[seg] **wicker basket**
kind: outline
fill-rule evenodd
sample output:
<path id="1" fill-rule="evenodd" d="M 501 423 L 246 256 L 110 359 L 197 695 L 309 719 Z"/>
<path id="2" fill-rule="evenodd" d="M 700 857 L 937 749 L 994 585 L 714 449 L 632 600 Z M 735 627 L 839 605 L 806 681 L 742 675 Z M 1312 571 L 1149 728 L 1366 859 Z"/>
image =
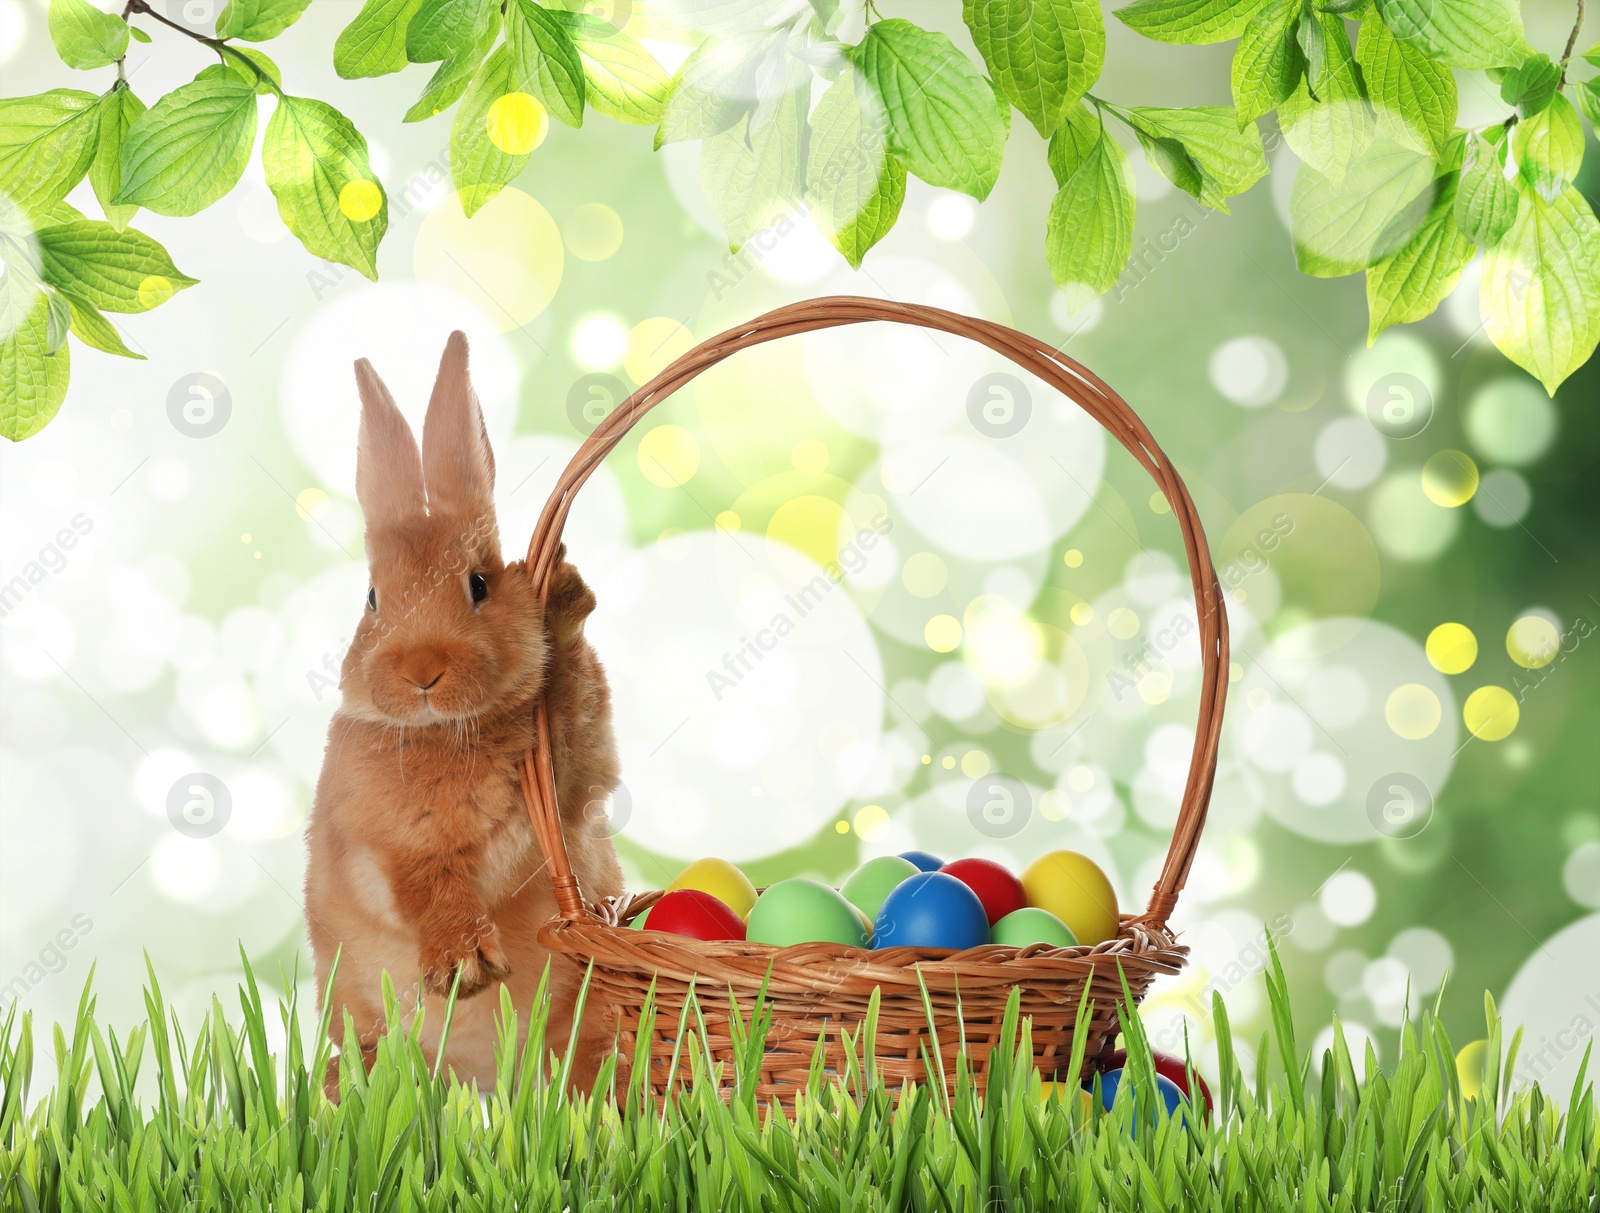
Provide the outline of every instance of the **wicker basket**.
<path id="1" fill-rule="evenodd" d="M 1068 1067 L 1078 1009 L 1087 986 L 1091 1008 L 1084 1056 L 1090 1068 L 1112 1051 L 1123 973 L 1136 998 L 1142 998 L 1156 974 L 1178 973 L 1187 955 L 1166 924 L 1191 866 L 1212 788 L 1227 684 L 1228 638 L 1221 592 L 1193 502 L 1176 471 L 1128 405 L 1100 379 L 1044 343 L 1004 326 L 929 307 L 853 297 L 828 297 L 782 307 L 697 345 L 632 395 L 593 431 L 558 480 L 529 545 L 528 569 L 543 597 L 577 490 L 634 424 L 675 390 L 738 350 L 790 335 L 873 320 L 915 325 L 979 341 L 1061 391 L 1108 429 L 1154 477 L 1181 527 L 1192 576 L 1203 662 L 1199 719 L 1190 770 L 1172 842 L 1145 912 L 1123 916 L 1118 937 L 1095 946 L 1014 948 L 990 945 L 959 951 L 905 948 L 867 950 L 820 943 L 779 948 L 748 942 L 703 942 L 671 934 L 627 929 L 626 923 L 662 895 L 655 891 L 586 903 L 569 864 L 555 794 L 545 704 L 536 708 L 536 742 L 522 763 L 522 792 L 551 872 L 559 914 L 539 931 L 539 938 L 552 952 L 593 968 L 590 995 L 618 1036 L 624 1066 L 636 1055 L 642 1003 L 654 982 L 657 1012 L 649 1048 L 651 1086 L 659 1093 L 684 1074 L 671 1075 L 680 1012 L 695 987 L 713 1058 L 730 1058 L 729 992 L 748 1015 L 764 983 L 772 1019 L 757 1093 L 760 1099 L 787 1098 L 806 1081 L 818 1039 L 823 1040 L 829 1068 L 845 1072 L 843 1030 L 855 1031 L 864 1021 L 873 990 L 881 991 L 875 1048 L 879 1073 L 889 1088 L 924 1079 L 923 1047 L 933 1052 L 924 988 L 931 1004 L 939 1050 L 949 1074 L 962 1043 L 981 1084 L 1011 988 L 1018 987 L 1038 1066 L 1048 1076 Z"/>

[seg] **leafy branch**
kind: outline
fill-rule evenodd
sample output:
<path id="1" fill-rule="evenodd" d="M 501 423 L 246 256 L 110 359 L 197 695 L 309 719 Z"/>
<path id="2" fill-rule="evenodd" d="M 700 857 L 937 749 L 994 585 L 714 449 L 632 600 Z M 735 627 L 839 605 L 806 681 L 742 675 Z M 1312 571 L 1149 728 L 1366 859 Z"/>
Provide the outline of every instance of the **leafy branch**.
<path id="1" fill-rule="evenodd" d="M 1107 48 L 1099 0 L 963 0 L 963 17 L 981 59 L 976 64 L 945 35 L 881 13 L 871 0 L 846 13 L 838 0 L 745 0 L 707 32 L 680 0 L 615 0 L 608 19 L 593 14 L 594 0 L 367 0 L 332 46 L 337 74 L 353 80 L 435 65 L 405 122 L 425 121 L 451 109 L 452 182 L 467 216 L 484 207 L 527 166 L 551 119 L 579 128 L 587 110 L 655 130 L 654 145 L 698 140 L 702 184 L 734 250 L 764 231 L 807 216 L 854 267 L 896 224 L 909 176 L 983 200 L 995 186 L 1015 108 L 1046 141 L 1056 188 L 1043 234 L 1044 259 L 1073 310 L 1113 288 L 1129 262 L 1136 211 L 1129 156 L 1106 120 L 1129 135 L 1152 166 L 1204 206 L 1221 211 L 1269 171 L 1258 122 L 1270 115 L 1299 162 L 1290 193 L 1291 233 L 1299 269 L 1315 277 L 1366 275 L 1370 334 L 1431 315 L 1481 248 L 1480 304 L 1489 338 L 1552 391 L 1591 356 L 1600 337 L 1600 223 L 1573 183 L 1584 161 L 1583 119 L 1600 121 L 1600 78 L 1571 78 L 1583 4 L 1559 62 L 1528 46 L 1516 0 L 1133 0 L 1113 15 L 1144 38 L 1179 45 L 1236 41 L 1230 76 L 1233 106 L 1126 106 L 1094 94 Z M 0 432 L 16 440 L 38 431 L 58 410 L 68 382 L 68 334 L 99 350 L 136 358 L 102 312 L 148 310 L 190 284 L 156 242 L 127 226 L 140 206 L 168 216 L 196 214 L 235 187 L 253 150 L 259 95 L 275 98 L 261 157 L 283 221 L 311 253 L 376 276 L 376 250 L 387 228 L 387 198 L 357 129 L 330 104 L 286 93 L 278 67 L 257 47 L 292 26 L 310 0 L 231 0 L 208 37 L 131 0 L 118 18 L 83 0 L 50 0 L 50 33 L 63 62 L 82 71 L 116 66 L 116 78 L 101 96 L 67 88 L 0 102 L 0 255 L 14 271 L 0 280 Z M 129 38 L 151 39 L 132 19 L 145 17 L 213 51 L 219 60 L 148 108 L 128 88 L 122 66 Z M 1509 107 L 1507 117 L 1479 130 L 1458 127 L 1455 71 L 1483 73 Z M 91 221 L 63 201 L 86 175 L 105 218 Z M 644 44 L 654 38 L 693 48 L 671 75 Z M 839 32 L 854 13 L 864 32 L 851 44 Z M 1600 69 L 1600 47 L 1580 57 Z"/>

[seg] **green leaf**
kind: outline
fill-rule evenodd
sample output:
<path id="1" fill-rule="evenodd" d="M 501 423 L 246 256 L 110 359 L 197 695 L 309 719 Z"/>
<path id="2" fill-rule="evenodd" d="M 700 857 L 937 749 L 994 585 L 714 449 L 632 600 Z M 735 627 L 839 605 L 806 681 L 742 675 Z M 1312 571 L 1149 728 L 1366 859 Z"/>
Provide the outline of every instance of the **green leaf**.
<path id="1" fill-rule="evenodd" d="M 1125 152 L 1102 128 L 1102 133 L 1055 196 L 1047 220 L 1046 253 L 1054 281 L 1062 291 L 1070 313 L 1081 309 L 1115 284 L 1131 253 L 1135 207 L 1132 171 Z"/>
<path id="2" fill-rule="evenodd" d="M 258 42 L 267 41 L 281 34 L 296 22 L 312 0 L 230 0 L 218 19 L 216 29 L 218 38 Z"/>
<path id="3" fill-rule="evenodd" d="M 422 0 L 408 24 L 405 33 L 406 54 L 411 62 L 424 63 L 448 59 L 475 43 L 491 20 L 493 12 L 499 7 L 490 0 Z"/>
<path id="4" fill-rule="evenodd" d="M 58 89 L 35 96 L 0 99 L 0 193 L 25 209 L 38 210 L 60 199 L 82 179 L 93 159 L 100 120 L 97 97 L 79 90 Z"/>
<path id="5" fill-rule="evenodd" d="M 148 235 L 131 229 L 120 232 L 108 223 L 89 219 L 43 227 L 37 234 L 41 254 L 43 279 L 61 290 L 102 310 L 132 314 L 152 309 L 197 281 L 177 270 L 164 247 Z"/>
<path id="6" fill-rule="evenodd" d="M 122 146 L 122 185 L 114 199 L 121 204 L 137 204 L 163 215 L 185 216 L 197 213 L 227 194 L 238 181 L 251 156 L 257 125 L 257 100 L 254 88 L 234 74 L 198 79 L 167 94 L 132 122 Z"/>
<path id="7" fill-rule="evenodd" d="M 1102 136 L 1102 121 L 1098 110 L 1084 102 L 1070 109 L 1048 144 L 1047 156 L 1058 190 L 1075 173 Z"/>
<path id="8" fill-rule="evenodd" d="M 106 66 L 121 58 L 126 52 L 129 37 L 128 24 L 117 16 L 100 10 L 86 0 L 49 0 L 48 25 L 51 38 L 60 57 L 67 66 L 78 69 L 91 69 Z"/>
<path id="9" fill-rule="evenodd" d="M 1449 68 L 1395 38 L 1375 10 L 1369 10 L 1360 23 L 1356 56 L 1376 117 L 1377 129 L 1394 142 L 1442 159 L 1454 131 L 1458 105 L 1455 79 Z"/>
<path id="10" fill-rule="evenodd" d="M 388 224 L 387 197 L 370 166 L 366 141 L 345 115 L 319 100 L 284 96 L 268 124 L 261 156 L 267 184 L 276 197 L 281 220 L 312 255 L 350 266 L 376 281 L 376 251 Z"/>
<path id="11" fill-rule="evenodd" d="M 1372 265 L 1365 273 L 1369 314 L 1368 346 L 1390 325 L 1414 322 L 1431 314 L 1456 285 L 1462 270 L 1476 251 L 1473 243 L 1462 234 L 1455 221 L 1457 174 L 1451 173 L 1439 177 L 1431 188 L 1432 201 L 1418 230 L 1402 248 Z"/>
<path id="12" fill-rule="evenodd" d="M 1363 154 L 1371 142 L 1375 127 L 1341 17 L 1316 13 L 1302 22 L 1302 28 L 1315 28 L 1320 32 L 1314 43 L 1319 61 L 1315 99 L 1310 92 L 1310 74 L 1299 82 L 1294 92 L 1280 105 L 1279 122 L 1284 139 L 1301 160 L 1337 184 L 1355 159 Z"/>
<path id="13" fill-rule="evenodd" d="M 1514 221 L 1518 207 L 1519 193 L 1514 182 L 1505 173 L 1505 147 L 1499 143 L 1491 143 L 1480 134 L 1473 134 L 1468 138 L 1456 193 L 1456 224 L 1465 237 L 1478 245 L 1489 246 L 1498 242 Z"/>
<path id="14" fill-rule="evenodd" d="M 1534 190 L 1523 190 L 1516 219 L 1504 238 L 1485 254 L 1479 299 L 1486 329 L 1493 343 L 1508 357 L 1538 378 L 1550 394 L 1593 353 L 1600 336 L 1600 226 L 1585 199 L 1570 185 L 1549 201 Z"/>
<path id="15" fill-rule="evenodd" d="M 1269 0 L 1250 20 L 1243 31 L 1232 61 L 1231 82 L 1237 121 L 1241 127 L 1275 108 L 1291 95 L 1304 74 L 1305 59 L 1295 35 L 1300 11 L 1300 0 Z"/>
<path id="16" fill-rule="evenodd" d="M 20 320 L 0 342 L 0 436 L 18 442 L 38 432 L 55 416 L 64 398 L 70 370 L 69 346 L 63 342 L 53 353 L 48 350 L 49 306 L 45 293 L 21 281 L 22 275 L 0 275 L 0 315 L 19 313 Z M 32 290 L 30 298 L 22 299 L 19 293 Z"/>
<path id="17" fill-rule="evenodd" d="M 152 40 L 151 36 L 143 30 L 130 24 L 128 30 L 130 37 L 134 40 L 144 44 L 149 44 Z"/>
<path id="18" fill-rule="evenodd" d="M 113 324 L 93 306 L 79 299 L 63 296 L 69 304 L 71 321 L 70 331 L 83 343 L 100 351 L 136 360 L 145 360 L 145 355 L 130 350 Z"/>
<path id="19" fill-rule="evenodd" d="M 1546 54 L 1533 54 L 1503 75 L 1500 82 L 1500 92 L 1503 100 L 1516 108 L 1520 117 L 1526 119 L 1543 111 L 1556 94 L 1562 78 L 1562 70 Z"/>
<path id="20" fill-rule="evenodd" d="M 1098 0 L 963 0 L 963 16 L 978 49 L 1003 95 L 1027 117 L 1043 137 L 1049 137 L 1062 121 L 1067 110 L 1081 99 L 1099 76 L 1104 61 L 1105 32 Z"/>
<path id="21" fill-rule="evenodd" d="M 1573 102 L 1582 113 L 1589 119 L 1591 125 L 1600 130 L 1600 76 L 1588 81 L 1575 84 L 1573 91 Z"/>
<path id="22" fill-rule="evenodd" d="M 1210 207 L 1228 213 L 1225 199 L 1246 191 L 1268 172 L 1261 136 L 1254 123 L 1239 128 L 1232 107 L 1199 107 L 1175 109 L 1136 107 L 1125 112 L 1153 165 L 1186 191 Z"/>
<path id="23" fill-rule="evenodd" d="M 505 17 L 507 43 L 512 49 L 514 70 L 521 81 L 520 90 L 534 96 L 554 118 L 570 126 L 581 127 L 586 91 L 583 63 L 562 22 L 555 14 L 531 0 L 508 0 Z"/>
<path id="24" fill-rule="evenodd" d="M 71 323 L 71 306 L 66 296 L 59 291 L 46 291 L 45 295 L 47 310 L 46 353 L 53 354 L 66 342 Z"/>
<path id="25" fill-rule="evenodd" d="M 474 45 L 444 61 L 434 73 L 423 93 L 403 117 L 403 121 L 409 123 L 431 118 L 459 100 L 482 65 L 499 35 L 501 22 L 498 10 L 494 10 L 490 22 Z"/>
<path id="26" fill-rule="evenodd" d="M 757 31 L 730 38 L 710 38 L 700 44 L 681 66 L 672 83 L 654 143 L 656 150 L 672 142 L 707 138 L 730 129 L 755 106 L 757 74 L 764 60 L 781 51 L 770 31 Z"/>
<path id="27" fill-rule="evenodd" d="M 109 223 L 117 230 L 125 228 L 137 211 L 138 206 L 117 204 L 113 201 L 122 184 L 122 146 L 133 123 L 147 108 L 124 82 L 119 82 L 99 106 L 100 119 L 96 151 L 88 172 L 90 183 Z"/>
<path id="28" fill-rule="evenodd" d="M 811 135 L 806 164 L 806 196 L 814 224 L 855 269 L 860 267 L 867 251 L 892 229 L 903 203 L 906 186 L 906 170 L 888 155 L 884 137 L 884 118 L 876 109 L 876 98 L 854 69 L 845 69 L 821 97 L 811 117 Z"/>
<path id="29" fill-rule="evenodd" d="M 1135 32 L 1156 41 L 1177 44 L 1206 44 L 1228 41 L 1240 36 L 1250 20 L 1262 6 L 1264 0 L 1138 0 L 1134 3 L 1113 11 L 1114 15 Z"/>
<path id="30" fill-rule="evenodd" d="M 737 252 L 749 238 L 772 226 L 781 215 L 792 215 L 803 196 L 810 72 L 802 62 L 790 59 L 783 89 L 765 113 L 754 111 L 731 130 L 705 140 L 700 157 L 700 185 L 728 235 L 730 251 Z"/>
<path id="31" fill-rule="evenodd" d="M 469 218 L 492 199 L 520 173 L 533 149 L 543 139 L 545 123 L 541 109 L 518 88 L 511 49 L 504 44 L 497 46 L 473 76 L 455 116 L 450 139 L 450 165 L 460 204 Z"/>
<path id="32" fill-rule="evenodd" d="M 1377 0 L 1380 15 L 1396 37 L 1428 57 L 1453 67 L 1471 70 L 1520 64 L 1529 52 L 1524 34 L 1518 0 Z"/>
<path id="33" fill-rule="evenodd" d="M 357 16 L 337 37 L 334 47 L 334 67 L 340 78 L 351 79 L 377 77 L 402 70 L 409 62 L 406 48 L 409 26 L 422 0 L 367 0 Z"/>
<path id="34" fill-rule="evenodd" d="M 219 66 L 251 85 L 258 96 L 272 95 L 279 90 L 272 86 L 277 85 L 281 90 L 282 78 L 281 69 L 266 53 L 253 47 L 237 46 L 230 48 L 236 53 L 227 55 Z M 235 56 L 241 56 L 261 70 L 256 71 Z"/>
<path id="35" fill-rule="evenodd" d="M 1540 113 L 1517 124 L 1512 133 L 1512 155 L 1522 177 L 1527 183 L 1542 190 L 1548 199 L 1560 193 L 1565 184 L 1576 178 L 1584 156 L 1584 134 L 1578 113 L 1565 96 L 1557 94 Z"/>
<path id="36" fill-rule="evenodd" d="M 580 57 L 584 74 L 586 103 L 601 114 L 625 123 L 649 126 L 659 124 L 672 82 L 670 76 L 649 51 L 605 20 L 580 13 L 558 14 Z"/>
<path id="37" fill-rule="evenodd" d="M 1009 122 L 1009 106 L 1002 104 L 991 85 L 945 35 L 924 30 L 901 18 L 874 22 L 861 43 L 846 52 L 877 93 L 886 116 L 886 143 L 890 153 L 913 173 L 931 185 L 954 189 L 982 200 L 993 187 L 1001 165 Z"/>
<path id="38" fill-rule="evenodd" d="M 1319 277 L 1336 277 L 1358 272 L 1400 249 L 1416 232 L 1398 228 L 1395 222 L 1432 182 L 1437 167 L 1427 156 L 1378 138 L 1337 184 L 1308 166 L 1299 167 L 1291 188 L 1289 210 L 1298 267 L 1302 272 Z"/>

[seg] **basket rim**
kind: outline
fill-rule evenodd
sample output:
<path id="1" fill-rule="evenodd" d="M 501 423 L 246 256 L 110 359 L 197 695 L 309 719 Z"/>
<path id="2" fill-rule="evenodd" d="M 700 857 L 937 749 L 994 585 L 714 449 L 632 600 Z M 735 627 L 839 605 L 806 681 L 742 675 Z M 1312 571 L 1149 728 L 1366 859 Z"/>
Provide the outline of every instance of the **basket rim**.
<path id="1" fill-rule="evenodd" d="M 1118 935 L 1096 944 L 1062 947 L 1038 943 L 1024 947 L 989 944 L 964 949 L 852 947 L 826 941 L 779 946 L 740 940 L 707 941 L 660 931 L 636 930 L 622 923 L 636 902 L 653 898 L 655 892 L 626 894 L 591 904 L 583 917 L 553 917 L 538 930 L 539 941 L 553 952 L 590 958 L 598 968 L 711 978 L 708 967 L 752 985 L 823 970 L 847 970 L 853 983 L 917 988 L 923 979 L 942 986 L 944 977 L 986 985 L 980 974 L 991 969 L 995 983 L 1025 984 L 1029 981 L 1082 981 L 1104 961 L 1113 961 L 1112 972 L 1126 960 L 1154 973 L 1177 974 L 1185 965 L 1189 951 L 1167 924 L 1153 922 L 1145 915 L 1120 915 Z"/>

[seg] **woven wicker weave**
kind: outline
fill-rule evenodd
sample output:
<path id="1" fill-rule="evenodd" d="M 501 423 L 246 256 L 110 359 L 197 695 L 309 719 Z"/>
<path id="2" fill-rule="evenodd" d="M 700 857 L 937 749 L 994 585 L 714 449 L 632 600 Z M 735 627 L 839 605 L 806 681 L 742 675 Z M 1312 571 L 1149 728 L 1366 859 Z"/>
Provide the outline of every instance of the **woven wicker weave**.
<path id="1" fill-rule="evenodd" d="M 695 988 L 714 1058 L 731 1058 L 727 1004 L 730 989 L 748 1015 L 764 982 L 772 1019 L 757 1096 L 788 1099 L 805 1082 L 817 1042 L 824 1039 L 828 1067 L 845 1072 L 843 1030 L 857 1031 L 874 990 L 881 991 L 875 1048 L 880 1075 L 890 1088 L 925 1078 L 921 1050 L 933 1051 L 923 989 L 931 1002 L 940 1051 L 949 1073 L 963 1041 L 980 1083 L 1012 987 L 1021 988 L 1021 1012 L 1029 1018 L 1037 1064 L 1048 1077 L 1068 1065 L 1078 1008 L 1087 984 L 1091 1007 L 1085 1056 L 1090 1067 L 1112 1050 L 1122 976 L 1139 999 L 1157 974 L 1178 972 L 1187 956 L 1166 925 L 1194 858 L 1213 782 L 1227 685 L 1228 639 L 1221 592 L 1194 504 L 1176 471 L 1128 405 L 1099 378 L 1044 343 L 1004 326 L 929 307 L 856 297 L 827 297 L 779 308 L 697 345 L 614 409 L 585 441 L 557 482 L 530 543 L 527 570 L 544 596 L 567 517 L 579 488 L 637 421 L 681 386 L 736 351 L 786 336 L 873 320 L 915 325 L 979 341 L 1064 393 L 1108 429 L 1154 478 L 1182 530 L 1192 577 L 1203 666 L 1199 718 L 1191 764 L 1172 843 L 1145 911 L 1122 918 L 1118 937 L 1092 947 L 979 947 L 958 952 L 905 948 L 865 950 L 818 943 L 779 948 L 746 942 L 703 942 L 666 933 L 626 929 L 626 922 L 661 896 L 654 891 L 586 904 L 569 863 L 555 794 L 545 705 L 536 708 L 536 742 L 522 763 L 522 789 L 538 839 L 549 861 L 559 913 L 538 936 L 552 952 L 593 968 L 591 997 L 618 1032 L 624 1064 L 635 1055 L 641 1007 L 653 981 L 658 1010 L 649 1047 L 652 1087 L 661 1092 L 684 1074 L 670 1075 L 679 1015 L 691 987 Z"/>

